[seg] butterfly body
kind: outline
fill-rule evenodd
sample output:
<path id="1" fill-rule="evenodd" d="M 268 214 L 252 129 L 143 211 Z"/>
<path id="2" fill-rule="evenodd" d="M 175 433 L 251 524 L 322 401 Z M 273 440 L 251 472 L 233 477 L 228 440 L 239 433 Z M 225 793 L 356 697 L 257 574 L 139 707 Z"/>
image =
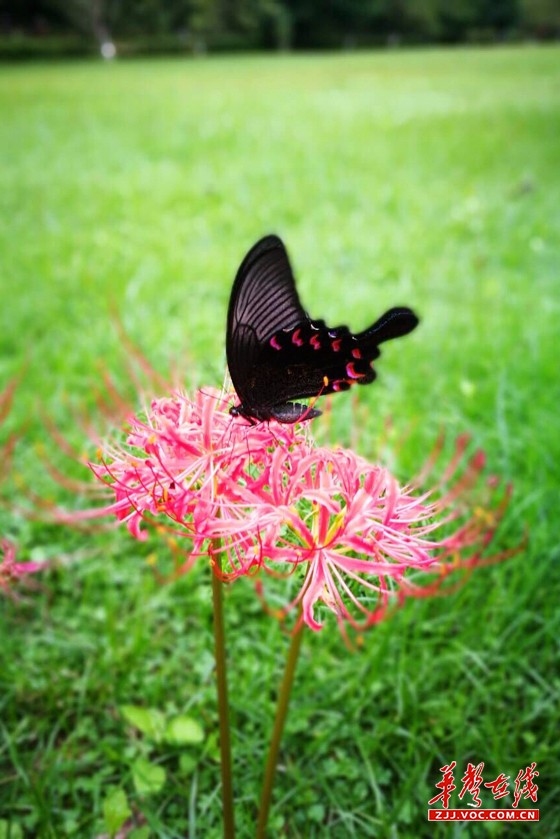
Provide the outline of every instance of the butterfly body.
<path id="1" fill-rule="evenodd" d="M 321 411 L 293 401 L 349 389 L 353 383 L 367 384 L 375 380 L 376 374 L 370 363 L 380 355 L 378 346 L 381 342 L 409 333 L 419 321 L 410 309 L 402 307 L 389 310 L 370 327 L 361 333 L 353 334 L 346 326 L 328 327 L 324 321 L 310 319 L 300 303 L 285 247 L 279 238 L 271 235 L 259 241 L 248 253 L 240 267 L 235 280 L 229 304 L 226 347 L 229 370 L 240 404 L 230 410 L 234 416 L 242 416 L 253 422 L 273 419 L 287 424 L 319 416 Z"/>

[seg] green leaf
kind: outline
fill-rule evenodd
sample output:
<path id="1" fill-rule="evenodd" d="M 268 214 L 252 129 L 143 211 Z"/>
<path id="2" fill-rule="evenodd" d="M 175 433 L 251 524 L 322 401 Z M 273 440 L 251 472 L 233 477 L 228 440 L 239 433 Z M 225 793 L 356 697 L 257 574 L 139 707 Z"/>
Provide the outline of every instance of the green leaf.
<path id="1" fill-rule="evenodd" d="M 410 801 L 405 801 L 400 808 L 399 813 L 399 820 L 409 825 L 412 820 L 414 814 L 413 807 Z"/>
<path id="2" fill-rule="evenodd" d="M 136 760 L 132 765 L 132 775 L 135 788 L 139 795 L 147 795 L 159 792 L 165 784 L 166 777 L 166 773 L 164 768 L 141 757 Z"/>
<path id="3" fill-rule="evenodd" d="M 214 731 L 210 733 L 206 740 L 204 752 L 209 758 L 215 762 L 219 763 L 221 758 L 220 757 L 220 752 L 217 732 Z"/>
<path id="4" fill-rule="evenodd" d="M 165 730 L 164 737 L 166 742 L 176 745 L 198 744 L 204 741 L 204 732 L 198 722 L 192 718 L 187 716 L 178 716 L 171 719 L 168 723 Z"/>
<path id="5" fill-rule="evenodd" d="M 2 819 L 0 822 L 0 839 L 23 839 L 23 830 L 19 824 Z"/>
<path id="6" fill-rule="evenodd" d="M 195 769 L 197 764 L 197 760 L 192 753 L 185 753 L 180 754 L 179 761 L 179 765 L 180 771 L 182 775 L 189 776 L 193 773 Z"/>
<path id="7" fill-rule="evenodd" d="M 150 828 L 147 826 L 143 826 L 133 830 L 129 835 L 127 839 L 149 839 L 150 835 Z"/>
<path id="8" fill-rule="evenodd" d="M 322 804 L 319 803 L 311 805 L 308 809 L 308 816 L 310 820 L 314 822 L 319 823 L 323 821 L 325 817 L 325 808 Z"/>
<path id="9" fill-rule="evenodd" d="M 119 788 L 112 788 L 105 799 L 103 805 L 103 812 L 107 829 L 111 837 L 115 835 L 125 822 L 132 814 L 125 794 L 123 790 Z"/>
<path id="10" fill-rule="evenodd" d="M 145 708 L 140 706 L 126 705 L 120 707 L 120 711 L 127 722 L 142 732 L 147 737 L 157 743 L 161 742 L 165 728 L 165 718 L 162 712 L 153 708 Z"/>

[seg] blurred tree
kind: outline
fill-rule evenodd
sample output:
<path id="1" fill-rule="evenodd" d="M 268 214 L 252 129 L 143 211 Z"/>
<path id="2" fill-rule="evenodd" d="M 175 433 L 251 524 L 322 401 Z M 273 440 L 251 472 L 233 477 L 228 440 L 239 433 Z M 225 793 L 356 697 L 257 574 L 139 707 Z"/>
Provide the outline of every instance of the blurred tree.
<path id="1" fill-rule="evenodd" d="M 182 16 L 183 23 L 188 34 L 193 52 L 198 53 L 206 53 L 209 36 L 214 32 L 222 28 L 222 24 L 220 4 L 215 0 L 191 0 L 187 4 Z"/>
<path id="2" fill-rule="evenodd" d="M 105 0 L 104 4 L 113 29 L 117 33 L 129 35 L 144 35 L 148 34 L 157 35 L 164 34 L 170 30 L 173 18 L 173 12 L 178 4 L 174 2 L 163 3 L 159 0 L 138 0 L 131 2 L 126 0 L 118 2 Z"/>
<path id="3" fill-rule="evenodd" d="M 431 41 L 439 39 L 441 32 L 441 27 L 438 0 L 411 0 L 408 4 L 407 13 L 408 20 L 407 25 L 408 30 L 417 36 L 418 40 L 427 41 Z"/>
<path id="4" fill-rule="evenodd" d="M 54 11 L 45 0 L 10 0 L 0 0 L 0 20 L 2 29 L 7 30 L 19 28 L 38 33 L 53 26 L 61 26 L 64 22 L 64 15 Z"/>
<path id="5" fill-rule="evenodd" d="M 442 31 L 441 18 L 441 0 L 383 0 L 379 5 L 382 24 L 390 40 L 397 40 L 401 38 L 423 41 L 437 40 L 440 36 Z"/>
<path id="6" fill-rule="evenodd" d="M 291 16 L 285 4 L 278 0 L 227 0 L 223 6 L 222 20 L 226 31 L 232 32 L 243 38 L 247 39 L 248 44 L 252 46 L 265 46 L 284 49 L 291 47 Z"/>
<path id="7" fill-rule="evenodd" d="M 446 2 L 446 0 L 439 0 L 438 8 L 440 27 L 440 33 L 443 40 L 449 42 L 459 42 L 465 40 L 469 31 L 476 23 L 477 12 L 476 5 L 472 0 L 456 0 L 452 3 Z"/>
<path id="8" fill-rule="evenodd" d="M 520 15 L 519 4 L 518 0 L 478 0 L 477 17 L 476 24 L 488 32 L 499 36 L 503 36 L 509 31 L 518 26 Z"/>
<path id="9" fill-rule="evenodd" d="M 560 38 L 560 0 L 520 0 L 520 17 L 525 29 L 535 36 L 543 38 Z"/>
<path id="10" fill-rule="evenodd" d="M 365 33 L 373 34 L 375 20 L 381 20 L 383 3 L 387 0 L 284 0 L 283 4 L 289 16 L 294 46 L 306 48 L 318 46 L 350 46 L 354 43 L 362 41 Z"/>
<path id="11" fill-rule="evenodd" d="M 66 23 L 68 28 L 88 37 L 94 37 L 100 45 L 111 40 L 107 4 L 102 0 L 44 0 L 43 7 Z"/>
<path id="12" fill-rule="evenodd" d="M 189 43 L 195 52 L 209 48 L 248 47 L 281 48 L 348 47 L 387 42 L 493 40 L 520 31 L 540 37 L 560 37 L 560 0 L 394 0 L 0 0 L 0 25 L 5 32 L 21 29 L 34 35 L 52 32 L 77 33 L 101 44 L 114 38 L 140 43 L 148 50 L 153 40 L 165 44 Z"/>

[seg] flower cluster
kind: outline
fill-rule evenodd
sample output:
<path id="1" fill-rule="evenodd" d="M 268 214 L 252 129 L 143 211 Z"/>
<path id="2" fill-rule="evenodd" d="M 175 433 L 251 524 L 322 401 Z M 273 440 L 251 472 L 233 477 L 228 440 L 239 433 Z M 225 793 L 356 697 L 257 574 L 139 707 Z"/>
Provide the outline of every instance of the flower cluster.
<path id="1" fill-rule="evenodd" d="M 125 441 L 107 443 L 91 470 L 110 490 L 111 500 L 98 514 L 114 514 L 141 540 L 152 525 L 185 540 L 183 571 L 199 556 L 210 556 L 216 573 L 228 580 L 261 572 L 258 582 L 261 591 L 266 580 L 285 578 L 293 594 L 282 604 L 281 615 L 298 606 L 303 621 L 313 630 L 321 629 L 324 610 L 334 613 L 339 623 L 361 628 L 379 621 L 388 607 L 408 596 L 423 596 L 436 591 L 452 572 L 487 562 L 486 551 L 508 499 L 494 509 L 469 509 L 468 497 L 485 463 L 481 451 L 466 458 L 467 437 L 458 438 L 455 454 L 440 480 L 427 492 L 416 483 L 403 486 L 385 467 L 371 464 L 348 449 L 331 450 L 315 444 L 306 427 L 268 423 L 251 424 L 228 413 L 232 398 L 217 391 L 199 391 L 193 400 L 179 390 L 167 398 L 153 400 L 148 411 L 129 419 Z M 423 474 L 424 479 L 436 460 L 437 451 Z"/>

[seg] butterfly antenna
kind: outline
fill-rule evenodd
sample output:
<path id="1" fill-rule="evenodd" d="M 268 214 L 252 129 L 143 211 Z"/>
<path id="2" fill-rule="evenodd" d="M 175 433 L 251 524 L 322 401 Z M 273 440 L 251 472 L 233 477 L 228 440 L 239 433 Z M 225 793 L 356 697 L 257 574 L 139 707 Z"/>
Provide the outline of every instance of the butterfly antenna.
<path id="1" fill-rule="evenodd" d="M 224 396 L 226 395 L 223 391 L 218 394 L 209 392 L 202 387 L 198 389 L 198 392 L 211 399 L 217 402 L 222 401 Z"/>
<path id="2" fill-rule="evenodd" d="M 231 391 L 232 387 L 232 381 L 227 367 L 226 365 L 222 387 L 222 392 L 227 393 Z"/>
<path id="3" fill-rule="evenodd" d="M 269 430 L 271 435 L 274 439 L 276 443 L 280 446 L 282 445 L 282 442 L 279 437 L 275 434 L 270 422 L 269 420 Z"/>
<path id="4" fill-rule="evenodd" d="M 212 393 L 201 387 L 197 391 L 203 394 L 204 396 L 217 402 L 222 402 L 227 393 L 222 386 L 220 394 Z M 230 423 L 225 429 L 219 443 L 220 448 L 227 448 L 229 444 L 229 440 L 226 441 L 226 435 L 231 434 L 232 432 L 232 427 Z"/>
<path id="5" fill-rule="evenodd" d="M 230 416 L 230 422 L 226 427 L 220 441 L 220 448 L 227 449 L 230 445 L 231 441 L 234 431 L 234 424 L 235 420 L 233 416 Z M 231 457 L 227 465 L 231 464 Z M 233 454 L 233 447 L 232 449 L 232 456 Z"/>
<path id="6" fill-rule="evenodd" d="M 229 401 L 230 398 L 235 398 L 235 392 L 233 388 L 232 380 L 227 367 L 226 367 L 222 384 L 221 391 L 222 398 L 227 397 Z"/>
<path id="7" fill-rule="evenodd" d="M 314 409 L 316 403 L 329 383 L 327 376 L 323 376 L 323 383 L 319 391 L 311 400 L 307 408 L 307 409 L 298 421 L 303 422 L 311 416 L 309 416 Z M 312 417 L 319 415 L 323 412 L 317 411 Z"/>

